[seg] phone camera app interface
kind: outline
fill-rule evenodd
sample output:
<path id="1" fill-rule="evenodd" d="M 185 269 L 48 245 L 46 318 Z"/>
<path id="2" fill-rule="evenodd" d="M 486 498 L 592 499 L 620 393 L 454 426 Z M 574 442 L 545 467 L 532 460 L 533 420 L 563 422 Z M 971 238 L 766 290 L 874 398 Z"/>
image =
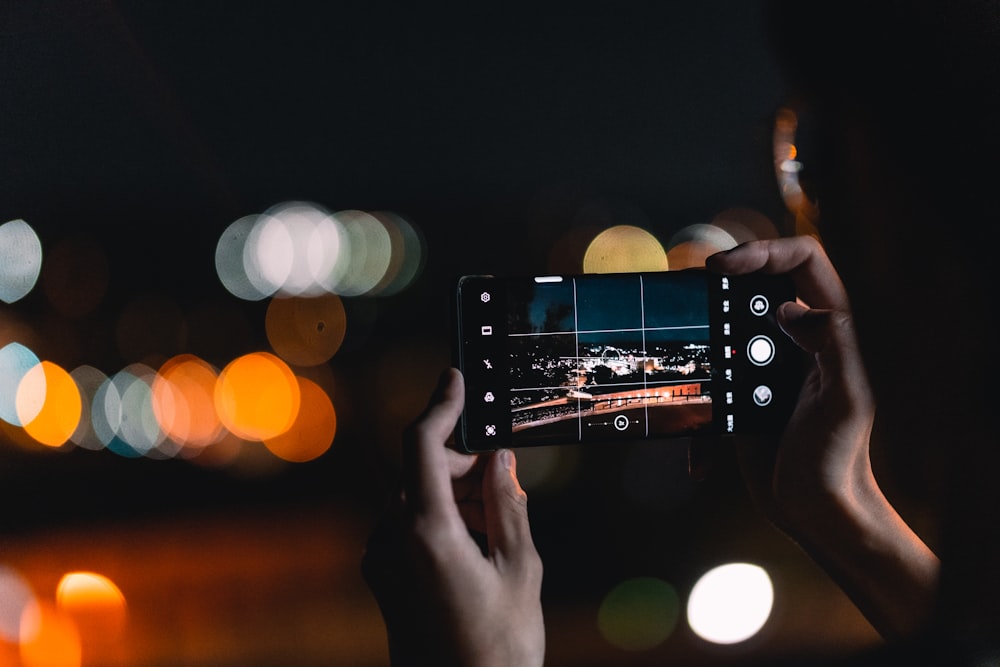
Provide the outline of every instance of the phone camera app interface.
<path id="1" fill-rule="evenodd" d="M 693 272 L 678 271 L 648 274 L 598 274 L 568 278 L 527 279 L 508 286 L 507 348 L 509 353 L 511 428 L 512 444 L 520 446 L 556 442 L 582 442 L 689 434 L 709 428 L 712 422 L 708 298 L 704 275 Z"/>

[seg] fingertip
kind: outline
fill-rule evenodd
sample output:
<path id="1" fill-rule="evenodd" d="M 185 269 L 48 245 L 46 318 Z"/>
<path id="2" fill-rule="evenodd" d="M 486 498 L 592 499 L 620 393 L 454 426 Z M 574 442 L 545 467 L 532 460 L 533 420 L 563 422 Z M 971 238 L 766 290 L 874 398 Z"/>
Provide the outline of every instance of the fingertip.
<path id="1" fill-rule="evenodd" d="M 510 449 L 502 449 L 500 452 L 500 462 L 507 471 L 514 486 L 515 491 L 521 496 L 526 496 L 526 493 L 520 483 L 517 474 L 517 461 L 515 453 Z"/>

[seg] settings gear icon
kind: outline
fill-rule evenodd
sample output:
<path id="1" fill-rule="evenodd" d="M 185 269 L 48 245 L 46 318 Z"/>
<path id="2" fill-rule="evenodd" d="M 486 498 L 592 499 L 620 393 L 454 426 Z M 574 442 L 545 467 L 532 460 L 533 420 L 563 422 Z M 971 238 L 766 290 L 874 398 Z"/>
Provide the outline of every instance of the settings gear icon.
<path id="1" fill-rule="evenodd" d="M 483 303 L 487 303 L 491 300 L 491 296 L 489 292 L 483 292 L 481 293 L 480 298 Z"/>

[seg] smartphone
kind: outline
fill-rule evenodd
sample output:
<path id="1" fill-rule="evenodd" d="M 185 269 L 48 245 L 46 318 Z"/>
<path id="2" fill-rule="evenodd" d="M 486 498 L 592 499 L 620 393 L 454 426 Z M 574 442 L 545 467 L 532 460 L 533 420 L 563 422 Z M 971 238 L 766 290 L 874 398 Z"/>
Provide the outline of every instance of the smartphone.
<path id="1" fill-rule="evenodd" d="M 796 299 L 789 276 L 756 274 L 730 276 L 695 268 L 672 271 L 600 274 L 530 276 L 465 275 L 458 279 L 454 308 L 453 361 L 465 376 L 465 407 L 456 429 L 456 441 L 466 452 L 557 444 L 619 442 L 638 439 L 686 437 L 701 434 L 780 434 L 797 401 L 804 373 L 805 354 L 778 326 L 774 312 L 782 302 Z"/>

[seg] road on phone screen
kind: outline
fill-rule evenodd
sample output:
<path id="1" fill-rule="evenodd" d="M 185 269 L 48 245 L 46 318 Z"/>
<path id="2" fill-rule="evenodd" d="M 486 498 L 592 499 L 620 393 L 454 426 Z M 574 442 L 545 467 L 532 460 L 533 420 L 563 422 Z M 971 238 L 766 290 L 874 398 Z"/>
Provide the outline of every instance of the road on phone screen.
<path id="1" fill-rule="evenodd" d="M 651 437 L 690 434 L 707 428 L 713 418 L 710 396 L 702 393 L 700 382 L 649 390 L 645 389 L 606 393 L 590 398 L 574 398 L 564 397 L 526 406 L 517 412 L 530 415 L 529 419 L 516 420 L 513 429 L 516 439 L 543 439 L 556 438 L 567 431 L 567 420 L 580 420 L 580 439 L 587 440 L 611 438 Z M 643 426 L 648 422 L 648 435 Z"/>

